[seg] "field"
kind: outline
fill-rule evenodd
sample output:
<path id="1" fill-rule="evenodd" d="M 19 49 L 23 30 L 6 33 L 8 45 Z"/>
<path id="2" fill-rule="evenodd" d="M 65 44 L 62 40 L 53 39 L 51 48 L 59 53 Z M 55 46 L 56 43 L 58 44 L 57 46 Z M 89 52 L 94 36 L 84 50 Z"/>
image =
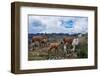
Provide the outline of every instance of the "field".
<path id="1" fill-rule="evenodd" d="M 32 42 L 31 43 L 32 37 L 37 36 L 41 36 L 45 35 L 42 33 L 41 34 L 40 33 L 36 34 L 28 34 L 28 60 L 50 60 L 65 59 L 71 59 L 84 58 L 88 58 L 88 43 L 87 43 L 88 41 L 87 34 L 82 34 L 81 38 L 80 36 L 79 39 L 79 43 L 76 47 L 75 51 L 74 52 L 70 50 L 74 47 L 70 45 L 70 47 L 69 45 L 66 51 L 64 51 L 64 49 L 63 38 L 65 37 L 69 38 L 73 38 L 78 37 L 78 34 L 74 34 L 72 35 L 61 33 L 57 34 L 55 33 L 49 34 L 45 34 L 48 38 L 48 42 L 47 40 L 46 45 L 45 44 L 41 45 L 40 44 L 42 43 L 38 43 L 35 47 L 36 48 L 32 49 L 33 47 L 34 46 L 31 46 Z M 59 43 L 62 42 L 57 49 L 54 49 L 54 48 L 49 51 L 50 43 Z"/>

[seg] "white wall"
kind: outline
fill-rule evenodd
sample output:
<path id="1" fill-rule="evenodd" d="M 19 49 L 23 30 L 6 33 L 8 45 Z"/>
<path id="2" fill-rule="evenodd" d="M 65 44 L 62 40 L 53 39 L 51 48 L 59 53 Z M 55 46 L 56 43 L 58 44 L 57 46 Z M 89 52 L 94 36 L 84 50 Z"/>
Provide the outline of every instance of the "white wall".
<path id="1" fill-rule="evenodd" d="M 10 10 L 11 12 L 10 7 L 11 9 L 10 4 L 10 3 L 14 1 L 18 1 L 33 2 L 37 2 L 46 3 L 50 3 L 65 4 L 70 4 L 79 5 L 83 5 L 98 6 L 99 8 L 98 22 L 99 20 L 100 21 L 100 5 L 99 7 L 100 3 L 100 0 L 9 0 L 11 1 L 7 0 L 1 0 L 0 3 L 0 76 L 15 76 L 17 75 L 15 75 L 11 73 L 10 72 L 10 63 L 11 57 L 10 59 L 11 51 L 11 44 L 10 46 L 11 42 L 10 38 L 11 34 L 10 35 L 11 31 L 11 22 L 10 24 L 11 19 Z M 24 76 L 22 75 L 27 76 L 56 76 L 54 75 L 59 76 L 100 76 L 99 73 L 100 75 L 100 59 L 99 60 L 99 66 L 98 70 L 89 70 L 73 71 L 58 72 L 46 73 L 30 74 L 22 74 L 17 76 L 20 76 Z M 99 52 L 100 48 L 98 49 L 99 57 L 97 58 L 100 58 L 100 50 Z M 99 44 L 100 40 L 100 34 L 99 35 L 98 38 L 99 39 L 98 42 Z M 99 32 L 100 33 L 100 27 L 99 25 L 98 26 L 99 30 L 98 34 Z M 100 24 L 100 22 L 99 23 L 97 23 Z M 100 44 L 98 45 L 100 46 Z"/>

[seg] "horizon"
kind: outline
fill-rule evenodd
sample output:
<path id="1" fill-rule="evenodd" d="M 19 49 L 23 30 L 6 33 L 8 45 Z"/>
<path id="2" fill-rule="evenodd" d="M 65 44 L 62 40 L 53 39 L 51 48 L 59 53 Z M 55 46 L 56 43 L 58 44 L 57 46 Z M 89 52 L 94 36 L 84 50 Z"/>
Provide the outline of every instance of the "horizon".
<path id="1" fill-rule="evenodd" d="M 67 34 L 71 35 L 76 34 L 89 34 L 87 33 L 72 33 L 74 34 L 66 33 L 27 33 L 30 34 Z"/>

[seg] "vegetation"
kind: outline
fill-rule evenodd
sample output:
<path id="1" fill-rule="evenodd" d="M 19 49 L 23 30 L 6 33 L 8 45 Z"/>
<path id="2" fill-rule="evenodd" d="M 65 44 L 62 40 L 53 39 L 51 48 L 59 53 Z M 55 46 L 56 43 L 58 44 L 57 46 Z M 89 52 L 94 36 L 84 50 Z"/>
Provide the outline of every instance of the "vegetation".
<path id="1" fill-rule="evenodd" d="M 51 59 L 49 60 L 54 59 L 70 59 L 68 58 L 72 59 L 75 58 L 73 59 L 82 58 L 88 58 L 88 42 L 87 44 L 88 40 L 88 36 L 87 38 L 88 34 L 83 34 L 81 38 L 80 36 L 80 41 L 79 45 L 76 46 L 76 49 L 74 53 L 72 52 L 67 53 L 63 51 L 63 47 L 62 49 L 60 45 L 59 48 L 57 51 L 57 53 L 55 53 L 55 49 L 51 49 L 53 50 L 49 52 L 51 53 L 48 53 L 48 45 L 44 47 L 43 46 L 41 47 L 36 47 L 36 49 L 34 50 L 30 50 L 31 47 L 27 48 L 29 49 L 28 54 L 28 60 L 46 60 Z M 53 42 L 59 42 L 64 40 L 61 40 L 65 37 L 69 37 L 69 38 L 73 37 L 77 37 L 79 35 L 77 34 L 72 34 L 72 35 L 60 33 L 59 34 L 53 33 L 51 34 L 45 34 L 48 38 L 48 42 L 47 43 L 49 44 Z M 31 44 L 31 42 L 30 42 L 33 36 L 40 36 L 45 35 L 43 33 L 39 33 L 37 34 L 29 34 L 28 37 L 29 42 L 28 45 L 29 47 Z M 70 49 L 74 48 L 71 46 L 70 45 L 68 49 L 70 52 Z"/>

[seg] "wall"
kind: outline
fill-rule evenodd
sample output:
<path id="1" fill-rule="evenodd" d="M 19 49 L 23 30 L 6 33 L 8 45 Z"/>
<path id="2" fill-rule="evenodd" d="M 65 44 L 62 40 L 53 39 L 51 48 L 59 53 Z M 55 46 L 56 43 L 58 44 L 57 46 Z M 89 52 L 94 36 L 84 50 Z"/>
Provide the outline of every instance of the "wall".
<path id="1" fill-rule="evenodd" d="M 11 73 L 10 72 L 10 63 L 11 57 L 10 59 L 11 51 L 11 47 L 10 49 L 11 45 L 10 45 L 11 43 L 10 37 L 11 35 L 11 17 L 10 12 L 11 14 L 10 10 L 11 12 L 10 7 L 10 3 L 16 0 L 1 0 L 0 3 L 0 76 L 18 76 Z M 99 73 L 100 75 L 100 59 L 98 63 L 99 65 L 99 66 L 98 70 L 87 70 L 75 71 L 59 72 L 45 73 L 31 74 L 27 74 L 17 75 L 20 76 L 24 76 L 22 75 L 27 76 L 56 76 L 54 75 L 59 76 L 86 76 L 84 75 L 91 76 L 100 76 Z M 18 0 L 16 1 L 36 2 L 46 3 L 50 3 L 65 4 L 70 4 L 79 5 L 83 5 L 98 6 L 99 8 L 98 21 L 100 21 L 100 1 L 98 0 Z M 98 50 L 99 56 L 98 58 L 100 58 L 100 47 Z M 100 29 L 99 31 L 100 26 L 98 24 L 98 32 L 100 33 Z M 98 37 L 99 40 L 97 41 L 100 42 L 100 35 Z M 100 22 L 97 23 L 100 24 Z"/>

